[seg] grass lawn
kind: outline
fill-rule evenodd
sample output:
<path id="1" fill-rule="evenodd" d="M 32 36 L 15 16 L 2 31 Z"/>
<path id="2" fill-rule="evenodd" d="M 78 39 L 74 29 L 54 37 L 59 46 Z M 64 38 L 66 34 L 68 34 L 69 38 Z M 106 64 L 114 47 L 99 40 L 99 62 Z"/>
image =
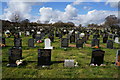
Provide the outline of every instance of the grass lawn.
<path id="1" fill-rule="evenodd" d="M 34 48 L 31 48 L 27 47 L 27 42 L 30 37 L 31 39 L 31 36 L 27 37 L 22 36 L 22 44 L 23 46 L 22 51 L 23 51 L 22 55 L 24 60 L 27 61 L 27 65 L 18 67 L 6 67 L 6 66 L 8 63 L 8 51 L 13 45 L 13 37 L 9 38 L 6 38 L 6 41 L 7 47 L 2 48 L 2 62 L 3 60 L 2 67 L 2 78 L 118 78 L 119 76 L 119 71 L 118 67 L 115 66 L 114 63 L 116 59 L 116 53 L 119 47 L 120 50 L 120 45 L 119 45 L 115 43 L 114 44 L 115 49 L 108 49 L 106 48 L 106 44 L 102 43 L 102 38 L 100 38 L 101 42 L 100 43 L 101 49 L 105 51 L 104 64 L 106 64 L 106 66 L 99 66 L 95 67 L 89 66 L 91 59 L 92 48 L 89 46 L 91 43 L 92 36 L 89 37 L 91 38 L 87 41 L 87 45 L 85 43 L 84 48 L 78 49 L 74 47 L 68 47 L 66 52 L 64 49 L 60 48 L 60 41 L 56 36 L 55 38 L 55 42 L 52 43 L 52 46 L 54 46 L 54 48 L 52 51 L 52 55 L 51 59 L 53 63 L 54 62 L 51 66 L 46 68 L 42 68 L 37 66 L 38 53 L 38 49 L 43 48 L 44 48 L 44 43 L 34 44 L 38 47 Z M 79 67 L 69 68 L 64 67 L 64 62 L 62 62 L 66 59 L 74 59 L 76 63 L 77 61 L 78 63 Z M 69 45 L 75 45 L 75 43 L 71 44 Z"/>

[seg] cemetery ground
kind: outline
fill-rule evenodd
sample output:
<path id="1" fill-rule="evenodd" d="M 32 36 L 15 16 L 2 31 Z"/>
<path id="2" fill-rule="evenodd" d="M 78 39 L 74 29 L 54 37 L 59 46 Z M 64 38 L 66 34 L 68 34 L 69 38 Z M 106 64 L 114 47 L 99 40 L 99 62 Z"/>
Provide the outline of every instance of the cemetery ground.
<path id="1" fill-rule="evenodd" d="M 65 50 L 63 49 L 65 48 L 60 48 L 60 38 L 59 40 L 56 36 L 55 38 L 55 42 L 52 42 L 52 46 L 55 48 L 52 51 L 51 58 L 52 64 L 48 67 L 42 68 L 37 66 L 38 56 L 38 49 L 43 49 L 44 47 L 44 40 L 43 43 L 35 43 L 36 47 L 34 48 L 32 48 L 28 47 L 28 39 L 32 38 L 32 36 L 27 37 L 23 36 L 22 37 L 22 56 L 24 61 L 26 61 L 26 65 L 22 66 L 14 67 L 9 67 L 5 66 L 8 64 L 8 53 L 10 48 L 14 45 L 13 41 L 14 37 L 12 35 L 10 38 L 6 38 L 6 43 L 7 47 L 3 47 L 2 50 L 2 78 L 118 78 L 120 74 L 119 73 L 118 67 L 115 66 L 116 54 L 117 50 L 120 49 L 120 45 L 115 43 L 114 44 L 115 49 L 107 49 L 105 43 L 102 43 L 102 38 L 100 38 L 100 45 L 101 49 L 105 51 L 104 62 L 104 64 L 107 66 L 100 66 L 94 67 L 96 66 L 91 66 L 89 65 L 91 60 L 92 53 L 91 42 L 92 36 L 90 36 L 90 38 L 84 46 L 84 48 L 81 48 L 79 49 L 75 47 L 74 48 L 75 43 L 69 44 L 69 46 L 74 46 L 72 47 L 70 47 Z M 64 60 L 66 59 L 72 59 L 76 61 L 74 62 L 78 62 L 78 67 L 68 68 L 69 67 L 64 67 Z"/>

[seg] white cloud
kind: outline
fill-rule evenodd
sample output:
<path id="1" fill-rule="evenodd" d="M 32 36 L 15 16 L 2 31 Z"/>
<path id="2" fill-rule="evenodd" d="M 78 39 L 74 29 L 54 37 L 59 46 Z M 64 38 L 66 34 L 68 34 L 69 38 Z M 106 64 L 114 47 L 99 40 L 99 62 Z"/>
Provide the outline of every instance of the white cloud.
<path id="1" fill-rule="evenodd" d="M 11 20 L 11 19 L 13 16 L 13 14 L 17 14 L 17 12 L 22 20 L 25 19 L 31 19 L 32 17 L 30 13 L 32 9 L 32 7 L 31 6 L 35 3 L 32 3 L 24 2 L 24 0 L 18 1 L 20 0 L 11 0 L 8 2 L 7 3 L 8 8 L 4 9 L 4 14 L 2 15 L 2 19 L 7 20 Z M 26 0 L 29 1 L 31 0 Z"/>
<path id="2" fill-rule="evenodd" d="M 53 9 L 48 7 L 44 7 L 40 8 L 39 12 L 40 10 L 40 13 L 41 17 L 40 15 L 40 21 L 44 23 L 46 21 L 51 21 L 49 20 L 57 21 L 61 21 L 59 20 L 64 21 L 71 20 L 73 18 L 77 16 L 77 9 L 75 8 L 71 5 L 67 5 L 65 9 L 65 12 L 62 12 L 57 10 L 53 10 Z"/>
<path id="3" fill-rule="evenodd" d="M 120 0 L 107 0 L 106 3 L 106 4 L 110 4 L 111 7 L 116 7 L 117 8 L 118 7 L 118 3 Z"/>
<path id="4" fill-rule="evenodd" d="M 76 24 L 76 25 L 83 24 L 84 26 L 89 24 L 91 23 L 100 24 L 104 23 L 106 17 L 110 15 L 114 15 L 118 16 L 118 12 L 116 11 L 111 11 L 99 10 L 101 11 L 97 10 L 93 10 L 88 12 L 87 14 L 83 15 L 78 14 L 77 9 L 71 5 L 67 5 L 65 9 L 65 12 L 63 12 L 56 10 L 51 9 L 53 8 L 48 7 L 44 7 L 40 8 L 40 16 L 41 14 L 40 19 L 41 22 L 50 21 L 50 23 L 53 23 L 58 21 L 67 22 L 72 22 Z"/>

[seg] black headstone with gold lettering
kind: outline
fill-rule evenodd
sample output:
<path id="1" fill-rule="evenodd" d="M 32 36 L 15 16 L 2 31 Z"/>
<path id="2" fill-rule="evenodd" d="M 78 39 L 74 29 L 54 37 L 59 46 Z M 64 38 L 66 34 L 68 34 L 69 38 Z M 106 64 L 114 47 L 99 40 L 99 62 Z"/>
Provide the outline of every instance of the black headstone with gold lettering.
<path id="1" fill-rule="evenodd" d="M 51 63 L 51 49 L 38 49 L 38 66 L 46 65 L 50 65 Z"/>

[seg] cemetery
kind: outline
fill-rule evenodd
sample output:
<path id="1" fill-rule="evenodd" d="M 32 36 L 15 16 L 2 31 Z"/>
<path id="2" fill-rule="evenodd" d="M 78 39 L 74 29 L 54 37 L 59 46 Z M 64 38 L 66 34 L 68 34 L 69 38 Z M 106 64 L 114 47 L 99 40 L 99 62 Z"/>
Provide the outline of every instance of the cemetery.
<path id="1" fill-rule="evenodd" d="M 7 36 L 3 34 L 2 40 L 2 44 L 5 46 L 1 45 L 2 49 L 2 60 L 3 78 L 97 78 L 111 78 L 115 78 L 119 77 L 119 71 L 118 67 L 120 67 L 120 58 L 119 60 L 120 54 L 120 45 L 118 40 L 120 35 L 116 34 L 118 36 L 114 38 L 113 36 L 111 39 L 109 32 L 111 33 L 113 31 L 105 30 L 103 27 L 102 29 L 107 32 L 103 33 L 97 33 L 97 31 L 101 32 L 101 29 L 97 28 L 96 29 L 88 28 L 81 27 L 76 29 L 76 27 L 72 28 L 66 28 L 68 32 L 69 33 L 66 33 L 62 32 L 63 28 L 57 28 L 59 29 L 55 30 L 52 28 L 39 32 L 34 32 L 34 34 L 29 33 L 27 30 L 27 34 L 22 32 L 21 35 L 17 34 L 11 35 L 8 38 Z M 76 33 L 79 35 L 75 35 L 75 30 L 79 33 Z M 50 36 L 52 36 L 52 40 L 54 38 L 52 41 Z M 59 38 L 59 35 L 63 35 L 61 36 Z M 34 35 L 35 37 L 32 36 Z"/>
<path id="2" fill-rule="evenodd" d="M 29 79 L 33 80 L 36 79 L 40 80 L 45 79 L 75 79 L 73 80 L 80 79 L 91 79 L 95 80 L 100 79 L 106 80 L 113 79 L 120 79 L 120 21 L 119 17 L 115 14 L 111 14 L 109 10 L 116 11 L 117 13 L 116 8 L 112 8 L 107 4 L 103 5 L 105 2 L 97 4 L 98 3 L 91 3 L 77 4 L 77 6 L 71 2 L 69 3 L 61 3 L 58 5 L 59 2 L 51 3 L 34 3 L 32 4 L 24 2 L 24 0 L 19 5 L 15 5 L 19 3 L 14 3 L 14 0 L 9 0 L 13 2 L 6 3 L 8 2 L 3 2 L 3 11 L 4 15 L 3 19 L 0 18 L 2 28 L 0 28 L 1 33 L 0 34 L 0 38 L 1 54 L 0 52 L 1 66 L 2 70 L 0 69 L 2 76 L 3 80 L 12 80 L 21 79 L 19 80 Z M 91 8 L 89 4 L 91 4 L 94 9 Z M 102 8 L 104 9 L 97 10 L 97 8 Z M 45 7 L 44 4 L 48 4 Z M 88 7 L 87 9 L 86 4 Z M 107 8 L 109 9 L 108 12 Z"/>

